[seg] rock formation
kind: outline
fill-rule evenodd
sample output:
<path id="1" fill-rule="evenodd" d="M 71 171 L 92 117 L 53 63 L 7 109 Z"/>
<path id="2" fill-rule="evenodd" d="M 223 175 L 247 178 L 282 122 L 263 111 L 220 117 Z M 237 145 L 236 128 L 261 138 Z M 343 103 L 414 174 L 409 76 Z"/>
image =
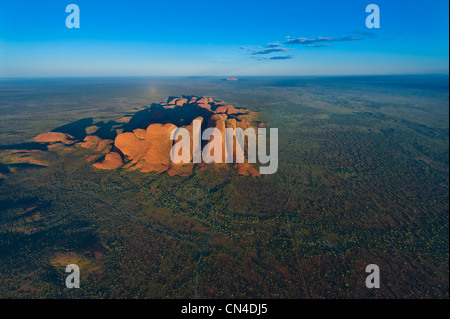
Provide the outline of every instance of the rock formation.
<path id="1" fill-rule="evenodd" d="M 33 139 L 34 142 L 45 143 L 53 143 L 60 142 L 64 144 L 72 144 L 76 142 L 76 140 L 74 140 L 74 137 L 68 134 L 57 132 L 46 132 L 48 133 L 44 133 L 40 134 Z"/>
<path id="2" fill-rule="evenodd" d="M 35 142 L 51 144 L 47 146 L 54 150 L 81 147 L 91 151 L 91 155 L 85 155 L 87 162 L 93 162 L 93 166 L 98 169 L 115 169 L 122 168 L 127 170 L 166 172 L 170 175 L 190 176 L 195 165 L 199 165 L 202 170 L 209 166 L 202 162 L 197 164 L 189 163 L 176 164 L 170 161 L 170 152 L 174 142 L 170 138 L 171 132 L 177 127 L 182 127 L 188 130 L 191 136 L 191 146 L 193 137 L 193 120 L 201 121 L 202 131 L 210 126 L 219 129 L 222 134 L 222 160 L 225 161 L 226 152 L 225 145 L 225 128 L 241 128 L 256 127 L 260 122 L 256 121 L 254 112 L 241 108 L 237 108 L 222 101 L 217 101 L 210 97 L 185 96 L 181 97 L 169 97 L 166 102 L 154 103 L 150 106 L 137 109 L 135 114 L 125 116 L 112 123 L 89 123 L 90 126 L 86 128 L 86 136 L 78 140 L 67 132 L 50 132 L 41 134 L 33 138 Z M 239 174 L 246 175 L 259 176 L 258 172 L 251 164 L 247 163 L 223 164 L 211 164 L 217 169 L 225 167 L 234 167 Z M 202 149 L 209 142 L 203 141 Z M 191 161 L 193 155 L 191 150 Z"/>
<path id="3" fill-rule="evenodd" d="M 170 138 L 171 131 L 177 127 L 172 124 L 150 124 L 145 131 L 141 129 L 135 130 L 135 132 L 128 132 L 120 134 L 115 138 L 115 146 L 127 157 L 131 160 L 132 169 L 137 169 L 143 172 L 155 171 L 160 172 L 168 171 L 170 164 L 170 153 L 172 146 L 172 141 Z"/>

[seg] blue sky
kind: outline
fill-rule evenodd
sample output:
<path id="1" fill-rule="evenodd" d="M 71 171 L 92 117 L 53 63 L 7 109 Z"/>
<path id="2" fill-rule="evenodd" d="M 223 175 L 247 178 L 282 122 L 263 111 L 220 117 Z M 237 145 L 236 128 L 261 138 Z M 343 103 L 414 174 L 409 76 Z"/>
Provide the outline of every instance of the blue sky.
<path id="1" fill-rule="evenodd" d="M 139 76 L 168 75 L 194 76 L 211 75 L 228 76 L 251 75 L 327 75 L 448 73 L 448 25 L 448 0 L 415 1 L 383 0 L 310 1 L 296 0 L 259 1 L 247 0 L 207 1 L 199 0 L 165 1 L 139 0 L 114 2 L 110 1 L 86 0 L 10 1 L 0 0 L 0 77 L 69 76 Z M 380 9 L 381 27 L 377 29 L 366 29 L 366 5 L 376 3 Z M 66 16 L 65 8 L 72 2 L 80 7 L 80 29 L 68 29 L 65 24 Z"/>

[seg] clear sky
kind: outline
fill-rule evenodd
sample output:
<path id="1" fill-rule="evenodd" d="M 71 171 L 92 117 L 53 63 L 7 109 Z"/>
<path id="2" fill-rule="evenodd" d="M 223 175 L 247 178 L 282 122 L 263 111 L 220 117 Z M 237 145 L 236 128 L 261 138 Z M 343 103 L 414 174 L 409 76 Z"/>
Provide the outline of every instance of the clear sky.
<path id="1" fill-rule="evenodd" d="M 448 73 L 449 37 L 449 9 L 447 0 L 366 0 L 325 1 L 301 0 L 229 0 L 225 1 L 207 0 L 133 0 L 123 1 L 77 0 L 20 0 L 14 1 L 0 0 L 0 77 L 69 76 L 158 76 L 171 75 L 192 76 L 213 75 L 228 76 L 251 75 L 326 75 Z M 376 3 L 380 9 L 380 29 L 368 29 L 365 24 L 367 4 Z M 80 29 L 66 28 L 66 6 L 73 3 L 80 7 Z"/>

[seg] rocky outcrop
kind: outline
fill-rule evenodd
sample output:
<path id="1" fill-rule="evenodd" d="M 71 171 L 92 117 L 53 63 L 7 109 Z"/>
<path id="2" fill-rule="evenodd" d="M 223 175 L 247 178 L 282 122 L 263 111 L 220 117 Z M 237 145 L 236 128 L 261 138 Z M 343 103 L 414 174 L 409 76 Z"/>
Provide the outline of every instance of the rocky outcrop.
<path id="1" fill-rule="evenodd" d="M 236 114 L 238 113 L 236 109 L 231 105 L 226 105 L 224 106 L 219 106 L 215 111 L 215 113 L 225 113 L 229 115 L 230 114 Z"/>
<path id="2" fill-rule="evenodd" d="M 155 171 L 162 172 L 169 170 L 170 158 L 170 153 L 172 146 L 172 142 L 170 138 L 172 130 L 176 129 L 176 126 L 172 124 L 150 124 L 144 132 L 141 130 L 131 133 L 127 132 L 127 133 L 120 134 L 116 137 L 115 146 L 126 156 L 132 161 L 129 163 L 133 165 L 132 169 L 137 169 L 143 172 Z"/>
<path id="3" fill-rule="evenodd" d="M 34 142 L 45 143 L 55 143 L 60 142 L 64 144 L 74 144 L 76 141 L 74 137 L 70 135 L 65 133 L 55 132 L 46 132 L 48 133 L 44 133 L 40 134 L 33 139 Z"/>
<path id="4" fill-rule="evenodd" d="M 118 120 L 119 123 L 128 123 L 131 119 L 133 117 L 129 116 L 125 116 Z"/>
<path id="5" fill-rule="evenodd" d="M 102 139 L 97 136 L 93 135 L 88 135 L 84 140 L 84 142 L 78 143 L 76 144 L 78 145 L 85 148 L 92 149 L 98 152 L 100 152 L 104 151 L 109 152 L 112 148 L 110 144 L 111 144 L 115 141 L 109 139 L 105 140 Z"/>
<path id="6" fill-rule="evenodd" d="M 225 128 L 235 128 L 239 127 L 245 129 L 251 126 L 257 126 L 260 122 L 255 120 L 255 113 L 245 109 L 237 108 L 222 101 L 215 100 L 211 97 L 185 96 L 181 97 L 169 97 L 166 102 L 154 103 L 149 107 L 135 108 L 135 114 L 128 114 L 115 121 L 90 123 L 85 129 L 86 137 L 79 137 L 78 142 L 71 134 L 60 132 L 50 132 L 41 134 L 33 138 L 35 142 L 50 144 L 46 147 L 55 151 L 62 150 L 72 150 L 76 147 L 90 151 L 84 155 L 86 163 L 91 163 L 96 169 L 117 169 L 136 170 L 142 172 L 166 172 L 170 175 L 187 176 L 191 175 L 195 166 L 199 165 L 201 170 L 212 166 L 216 169 L 233 168 L 241 175 L 259 176 L 258 172 L 250 163 L 232 164 L 225 164 L 226 153 L 225 140 Z M 188 163 L 174 164 L 170 159 L 170 154 L 174 141 L 170 139 L 172 131 L 178 127 L 182 127 L 188 130 L 191 138 L 190 145 L 193 146 L 194 131 L 193 120 L 201 121 L 201 131 L 207 128 L 216 128 L 221 132 L 222 164 Z M 202 141 L 201 149 L 205 152 L 205 146 L 211 141 Z M 193 160 L 193 152 L 191 148 L 190 160 Z M 213 149 L 210 155 L 214 155 Z"/>
<path id="7" fill-rule="evenodd" d="M 99 169 L 116 169 L 122 166 L 123 164 L 122 156 L 118 153 L 114 152 L 111 152 L 106 155 L 104 160 L 101 162 L 94 163 L 93 166 Z"/>
<path id="8" fill-rule="evenodd" d="M 154 104 L 150 108 L 140 110 L 148 112 L 138 114 L 148 122 L 148 126 L 143 125 L 141 120 L 136 118 L 134 122 L 139 123 L 142 127 L 136 128 L 131 131 L 118 134 L 114 142 L 114 148 L 123 154 L 124 158 L 113 151 L 104 158 L 104 160 L 94 164 L 95 168 L 108 169 L 121 166 L 129 170 L 165 172 L 172 176 L 174 175 L 189 176 L 196 164 L 192 163 L 173 164 L 170 160 L 170 152 L 174 142 L 170 138 L 171 131 L 178 126 L 171 123 L 162 124 L 158 123 L 152 123 L 152 121 L 158 122 L 170 119 L 173 114 L 179 114 L 181 118 L 172 120 L 173 122 L 184 123 L 183 127 L 189 131 L 191 138 L 191 146 L 193 142 L 193 120 L 201 120 L 203 128 L 216 128 L 222 133 L 222 161 L 224 162 L 226 157 L 225 136 L 225 127 L 235 128 L 240 127 L 245 129 L 251 126 L 246 117 L 250 112 L 245 109 L 237 109 L 233 106 L 220 101 L 216 101 L 210 97 L 171 97 L 165 102 Z M 239 174 L 245 175 L 260 176 L 257 171 L 251 164 L 244 163 L 233 165 Z M 211 164 L 219 168 L 228 167 L 229 164 Z M 98 141 L 89 139 L 82 144 L 88 146 L 88 142 L 92 143 Z M 203 148 L 209 141 L 204 141 L 202 147 L 202 151 L 209 151 L 208 148 Z M 193 153 L 191 148 L 190 160 L 192 161 Z M 214 156 L 213 148 L 209 153 Z M 204 168 L 204 162 L 199 165 Z M 133 118 L 128 122 L 133 123 Z"/>

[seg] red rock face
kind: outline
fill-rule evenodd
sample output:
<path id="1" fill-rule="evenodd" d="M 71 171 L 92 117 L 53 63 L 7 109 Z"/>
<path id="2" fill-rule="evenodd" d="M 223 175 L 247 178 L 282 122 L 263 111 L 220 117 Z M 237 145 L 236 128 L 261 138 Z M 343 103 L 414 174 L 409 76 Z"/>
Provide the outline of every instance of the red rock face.
<path id="1" fill-rule="evenodd" d="M 32 140 L 36 142 L 52 144 L 48 148 L 57 149 L 74 150 L 73 144 L 77 142 L 76 146 L 88 149 L 92 154 L 85 154 L 85 160 L 98 169 L 110 170 L 119 168 L 144 172 L 166 172 L 170 175 L 188 176 L 192 174 L 195 165 L 199 165 L 202 170 L 208 167 L 217 170 L 235 168 L 239 174 L 245 175 L 260 176 L 253 166 L 247 163 L 230 165 L 225 163 L 226 154 L 225 137 L 225 128 L 248 128 L 255 120 L 247 116 L 252 113 L 244 109 L 238 110 L 222 101 L 216 101 L 209 97 L 193 97 L 171 98 L 166 102 L 138 109 L 135 115 L 123 117 L 117 120 L 113 130 L 117 135 L 114 140 L 110 139 L 103 139 L 93 134 L 100 131 L 101 121 L 86 129 L 87 136 L 80 142 L 68 134 L 56 132 L 49 132 L 38 135 Z M 216 128 L 221 132 L 222 138 L 220 145 L 222 152 L 222 164 L 190 163 L 174 164 L 170 159 L 170 153 L 174 142 L 170 139 L 172 131 L 177 128 L 174 123 L 186 123 L 182 126 L 189 131 L 191 139 L 190 161 L 193 161 L 193 139 L 197 137 L 193 133 L 193 120 L 206 121 L 206 127 Z M 200 146 L 202 151 L 210 141 L 203 141 Z M 106 155 L 102 160 L 94 162 L 104 154 Z M 234 156 L 236 152 L 234 145 Z"/>
<path id="2" fill-rule="evenodd" d="M 223 106 L 219 106 L 215 111 L 215 113 L 221 113 L 232 114 L 236 114 L 238 113 L 236 109 L 231 105 L 227 105 Z"/>
<path id="3" fill-rule="evenodd" d="M 241 119 L 241 121 L 237 123 L 237 126 L 245 130 L 246 129 L 250 127 L 251 127 L 249 123 L 247 123 L 249 122 L 243 119 L 242 121 Z"/>
<path id="4" fill-rule="evenodd" d="M 132 118 L 128 116 L 126 117 L 122 117 L 122 118 L 118 120 L 118 122 L 123 123 L 128 123 L 131 119 Z"/>
<path id="5" fill-rule="evenodd" d="M 186 99 L 179 99 L 176 101 L 176 105 L 178 106 L 182 106 L 189 101 Z"/>
<path id="6" fill-rule="evenodd" d="M 116 169 L 122 166 L 123 165 L 123 161 L 121 155 L 115 152 L 111 152 L 106 155 L 104 160 L 102 162 L 94 163 L 93 166 L 99 169 L 107 169 L 111 170 L 112 169 Z"/>
<path id="7" fill-rule="evenodd" d="M 227 128 L 231 128 L 236 129 L 236 119 L 232 118 L 233 119 L 227 119 L 226 122 L 226 126 Z"/>
<path id="8" fill-rule="evenodd" d="M 197 104 L 198 107 L 209 110 L 210 112 L 211 110 L 211 105 L 209 104 L 203 103 L 199 103 L 201 104 Z"/>
<path id="9" fill-rule="evenodd" d="M 208 104 L 208 99 L 206 97 L 202 97 L 196 101 L 198 104 Z"/>
<path id="10" fill-rule="evenodd" d="M 168 100 L 168 105 L 175 105 L 178 99 L 179 98 L 175 98 L 171 99 L 169 102 Z"/>
<path id="11" fill-rule="evenodd" d="M 130 159 L 135 169 L 138 169 L 143 172 L 155 171 L 162 172 L 168 170 L 170 162 L 170 153 L 172 146 L 172 141 L 170 137 L 172 130 L 178 128 L 172 124 L 150 124 L 145 131 L 145 135 L 142 131 L 138 131 L 138 137 L 134 133 L 125 133 L 117 135 L 115 142 L 115 146 L 125 155 Z"/>
<path id="12" fill-rule="evenodd" d="M 189 104 L 192 104 L 197 102 L 198 98 L 196 97 L 192 97 L 189 102 Z"/>
<path id="13" fill-rule="evenodd" d="M 114 146 L 123 153 L 128 162 L 125 166 L 130 170 L 138 170 L 142 172 L 156 171 L 161 172 L 167 171 L 168 175 L 176 175 L 187 176 L 191 174 L 195 164 L 191 163 L 187 164 L 175 164 L 170 161 L 170 152 L 174 142 L 170 138 L 171 132 L 177 127 L 171 123 L 163 125 L 161 124 L 151 124 L 145 129 L 136 129 L 131 132 L 119 134 L 114 141 Z M 223 102 L 215 102 L 212 98 L 202 97 L 193 97 L 189 98 L 174 98 L 168 101 L 168 106 L 159 104 L 165 109 L 170 109 L 177 106 L 186 107 L 195 107 L 211 112 L 207 123 L 207 127 L 216 128 L 221 132 L 222 136 L 221 146 L 222 148 L 222 163 L 224 163 L 226 158 L 225 135 L 225 128 L 230 127 L 234 129 L 237 127 L 247 128 L 251 125 L 245 120 L 248 111 L 243 109 L 240 114 L 232 105 L 228 105 Z M 239 174 L 246 175 L 259 176 L 259 174 L 250 163 L 233 165 Z M 184 127 L 189 131 L 191 138 L 191 146 L 193 145 L 193 125 L 192 123 Z M 100 165 L 96 165 L 98 168 L 115 166 L 107 163 L 112 158 L 105 158 L 105 161 Z M 154 111 L 153 114 L 156 120 L 163 117 L 162 115 L 163 111 Z M 228 166 L 228 164 L 210 164 L 220 169 Z M 203 141 L 202 150 L 208 150 L 203 148 L 210 141 Z M 193 155 L 193 151 L 191 147 L 190 161 L 192 161 Z M 197 120 L 203 121 L 203 117 L 196 117 Z M 213 112 L 212 105 L 218 106 Z M 120 163 L 117 159 L 114 164 L 118 165 Z M 214 156 L 214 149 L 209 153 Z M 115 154 L 113 158 L 118 159 Z"/>
<path id="14" fill-rule="evenodd" d="M 94 135 L 86 136 L 86 137 L 83 142 L 79 143 L 76 144 L 84 148 L 93 149 L 98 152 L 105 150 L 109 144 L 111 144 L 114 142 L 111 140 L 104 140 Z"/>
<path id="15" fill-rule="evenodd" d="M 33 139 L 34 142 L 45 143 L 53 143 L 60 142 L 66 144 L 73 144 L 76 142 L 74 137 L 68 134 L 56 132 L 46 132 L 48 133 L 44 133 L 40 134 Z"/>

